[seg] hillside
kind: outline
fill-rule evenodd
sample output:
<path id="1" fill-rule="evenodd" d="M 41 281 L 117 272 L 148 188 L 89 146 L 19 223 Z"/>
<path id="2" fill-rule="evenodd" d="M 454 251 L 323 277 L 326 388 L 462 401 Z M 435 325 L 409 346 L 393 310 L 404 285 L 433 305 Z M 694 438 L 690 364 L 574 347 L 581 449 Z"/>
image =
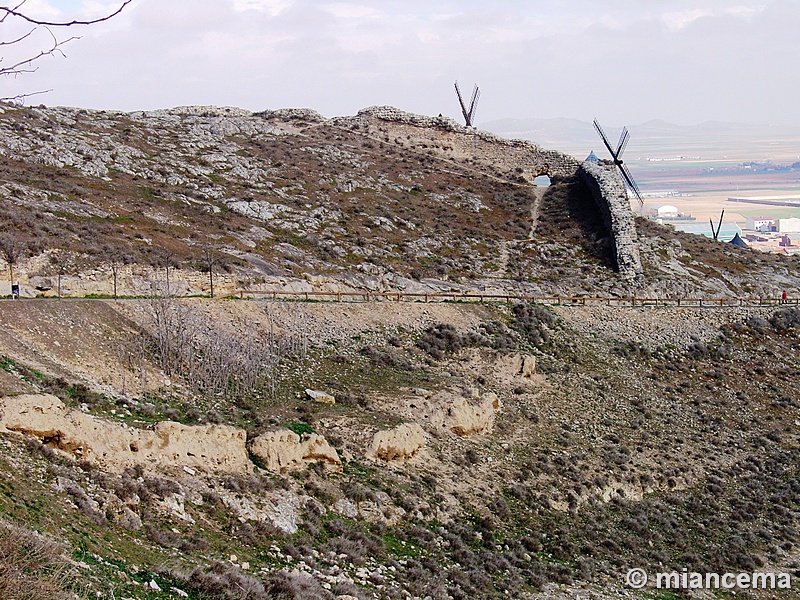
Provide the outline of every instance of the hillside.
<path id="1" fill-rule="evenodd" d="M 463 128 L 447 119 L 430 119 L 383 108 L 326 121 L 311 111 L 287 110 L 253 114 L 233 109 L 189 108 L 130 114 L 6 106 L 0 117 L 2 231 L 23 242 L 29 253 L 14 267 L 25 296 L 51 296 L 0 302 L 0 597 L 140 599 L 382 598 L 674 598 L 672 591 L 626 587 L 627 570 L 799 574 L 800 500 L 797 384 L 800 314 L 794 306 L 689 307 L 551 306 L 509 302 L 287 302 L 224 297 L 238 290 L 500 291 L 535 295 L 773 297 L 799 288 L 795 260 L 759 254 L 683 234 L 636 219 L 643 273 L 630 283 L 616 273 L 608 230 L 582 179 L 554 171 L 578 165 L 558 153 Z M 794 590 L 736 591 L 747 598 L 799 597 Z M 544 160 L 552 171 L 550 188 L 533 186 Z M 215 267 L 215 295 L 209 298 L 208 265 Z M 106 296 L 55 299 L 59 271 L 63 296 Z M 110 299 L 115 269 L 120 299 Z"/>
<path id="2" fill-rule="evenodd" d="M 560 164 L 578 167 L 573 158 L 523 142 L 515 143 L 459 126 L 450 119 L 428 119 L 389 109 L 367 109 L 356 116 L 325 119 L 308 110 L 269 111 L 257 114 L 235 109 L 190 107 L 145 113 L 111 113 L 62 108 L 6 107 L 0 115 L 0 190 L 3 227 L 26 239 L 34 259 L 21 266 L 23 294 L 34 295 L 39 291 L 29 277 L 62 275 L 63 295 L 111 294 L 115 267 L 120 295 L 141 295 L 166 286 L 168 270 L 174 270 L 171 293 L 209 293 L 208 268 L 219 271 L 219 291 L 229 293 L 237 289 L 503 290 L 531 295 L 606 294 L 652 296 L 711 295 L 776 295 L 799 286 L 787 263 L 642 224 L 639 229 L 644 275 L 632 289 L 615 276 L 610 239 L 587 188 L 565 168 L 549 189 L 531 185 L 540 170 Z"/>

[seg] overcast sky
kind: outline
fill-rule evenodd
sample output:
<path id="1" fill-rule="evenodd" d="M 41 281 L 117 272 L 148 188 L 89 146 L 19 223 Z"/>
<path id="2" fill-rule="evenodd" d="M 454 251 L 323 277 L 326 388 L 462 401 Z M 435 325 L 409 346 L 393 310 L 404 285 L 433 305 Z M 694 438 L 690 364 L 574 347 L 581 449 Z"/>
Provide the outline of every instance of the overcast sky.
<path id="1" fill-rule="evenodd" d="M 502 118 L 563 117 L 590 120 L 595 117 L 611 126 L 661 119 L 685 125 L 711 120 L 800 125 L 800 0 L 568 0 L 381 0 L 365 1 L 285 0 L 135 0 L 110 22 L 90 27 L 52 31 L 59 37 L 83 36 L 63 47 L 67 57 L 46 57 L 34 74 L 0 80 L 0 97 L 49 88 L 54 91 L 29 99 L 27 103 L 127 110 L 214 104 L 258 110 L 286 107 L 311 107 L 326 116 L 349 115 L 369 105 L 392 105 L 411 112 L 433 115 L 441 113 L 462 120 L 452 84 L 457 79 L 467 94 L 477 82 L 482 92 L 476 124 Z M 31 16 L 53 20 L 96 17 L 116 6 L 108 0 L 28 0 L 23 7 Z M 20 52 L 32 53 L 47 47 L 49 35 L 42 31 L 14 47 L 2 47 L 5 66 Z M 1 25 L 5 41 L 22 29 L 7 20 Z"/>

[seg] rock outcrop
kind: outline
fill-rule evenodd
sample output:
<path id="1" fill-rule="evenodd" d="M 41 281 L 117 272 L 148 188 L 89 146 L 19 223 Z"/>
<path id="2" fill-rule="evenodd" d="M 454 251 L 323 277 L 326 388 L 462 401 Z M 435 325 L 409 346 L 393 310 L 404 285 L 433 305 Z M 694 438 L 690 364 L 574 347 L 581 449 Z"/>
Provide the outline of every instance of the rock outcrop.
<path id="1" fill-rule="evenodd" d="M 499 355 L 495 362 L 494 368 L 498 371 L 513 377 L 517 377 L 525 379 L 531 379 L 536 373 L 536 359 L 533 355 L 518 353 L 511 353 Z"/>
<path id="2" fill-rule="evenodd" d="M 484 394 L 478 398 L 469 399 L 464 397 L 457 398 L 447 411 L 446 426 L 457 435 L 467 437 L 489 433 L 493 427 L 496 413 L 502 406 L 501 402 L 496 394 L 490 392 Z"/>
<path id="3" fill-rule="evenodd" d="M 531 182 L 536 176 L 547 175 L 553 178 L 564 178 L 574 176 L 578 171 L 580 164 L 575 158 L 564 153 L 543 148 L 532 142 L 525 140 L 512 140 L 470 127 L 464 127 L 452 119 L 445 117 L 430 117 L 406 112 L 390 106 L 374 106 L 363 109 L 354 117 L 341 117 L 330 120 L 335 124 L 344 126 L 370 119 L 391 123 L 395 130 L 409 136 L 411 140 L 424 140 L 447 146 L 451 150 L 444 151 L 439 148 L 438 153 L 455 157 L 462 151 L 474 156 L 478 161 L 492 165 L 500 169 L 520 169 Z"/>
<path id="4" fill-rule="evenodd" d="M 315 402 L 326 404 L 335 404 L 335 397 L 327 392 L 316 390 L 306 389 L 305 394 L 307 398 Z"/>
<path id="5" fill-rule="evenodd" d="M 305 435 L 301 437 L 289 429 L 279 428 L 263 433 L 251 441 L 249 449 L 262 463 L 265 468 L 271 471 L 281 472 L 306 469 L 311 463 L 318 462 L 323 464 L 327 467 L 337 470 L 341 470 L 341 461 L 335 448 L 331 447 L 322 435 L 315 434 Z"/>
<path id="6" fill-rule="evenodd" d="M 150 469 L 167 470 L 186 467 L 204 471 L 233 472 L 246 473 L 252 469 L 246 450 L 246 432 L 242 429 L 224 425 L 206 425 L 190 426 L 168 421 L 157 423 L 152 430 L 142 430 L 103 420 L 66 407 L 57 397 L 50 395 L 21 395 L 0 399 L 0 428 L 36 437 L 46 445 L 66 453 L 80 460 L 86 460 L 107 471 L 121 472 L 138 464 Z"/>
<path id="7" fill-rule="evenodd" d="M 387 461 L 409 460 L 418 454 L 426 445 L 426 436 L 422 428 L 417 423 L 404 423 L 390 430 L 379 431 L 374 436 L 367 453 L 368 458 L 377 459 Z"/>

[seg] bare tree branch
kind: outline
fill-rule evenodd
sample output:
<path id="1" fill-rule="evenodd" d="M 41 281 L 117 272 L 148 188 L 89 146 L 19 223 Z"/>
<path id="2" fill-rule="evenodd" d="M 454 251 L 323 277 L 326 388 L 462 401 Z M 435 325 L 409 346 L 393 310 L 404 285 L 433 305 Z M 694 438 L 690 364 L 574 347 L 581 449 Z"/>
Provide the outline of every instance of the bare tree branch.
<path id="1" fill-rule="evenodd" d="M 25 3 L 23 2 L 13 8 L 6 6 L 0 6 L 0 12 L 5 14 L 0 18 L 0 22 L 3 22 L 7 16 L 14 16 L 32 24 L 42 26 L 67 27 L 77 25 L 91 25 L 106 21 L 121 13 L 122 11 L 132 0 L 125 0 L 117 10 L 106 16 L 92 20 L 85 21 L 75 20 L 67 22 L 53 22 L 34 19 L 17 10 Z"/>
<path id="2" fill-rule="evenodd" d="M 0 41 L 0 46 L 12 45 L 20 42 L 24 40 L 30 36 L 38 29 L 34 27 L 27 33 L 16 39 L 8 41 Z"/>
<path id="3" fill-rule="evenodd" d="M 124 0 L 117 10 L 105 16 L 93 20 L 48 21 L 31 17 L 20 10 L 26 1 L 23 0 L 14 6 L 0 6 L 0 24 L 5 23 L 9 18 L 21 20 L 34 26 L 28 32 L 8 41 L 0 41 L 0 47 L 9 47 L 21 44 L 30 38 L 40 29 L 45 29 L 53 41 L 44 49 L 35 51 L 7 66 L 0 66 L 0 76 L 13 77 L 34 72 L 39 68 L 33 64 L 44 57 L 58 55 L 66 57 L 61 48 L 66 44 L 80 37 L 74 36 L 61 40 L 51 31 L 50 27 L 67 27 L 97 24 L 108 20 L 119 14 L 133 0 Z M 7 97 L 1 97 L 0 101 L 20 103 L 30 96 L 46 93 L 51 90 L 42 90 L 40 91 L 22 93 Z M 0 64 L 4 61 L 5 57 L 0 57 Z"/>
<path id="4" fill-rule="evenodd" d="M 24 73 L 30 73 L 35 72 L 36 68 L 31 68 L 23 69 L 25 65 L 31 66 L 33 62 L 46 56 L 51 56 L 55 54 L 59 54 L 63 57 L 67 57 L 60 48 L 71 41 L 81 38 L 78 36 L 74 36 L 60 42 L 49 29 L 45 27 L 45 30 L 51 35 L 53 42 L 49 49 L 42 50 L 35 56 L 26 58 L 10 66 L 0 68 L 0 75 L 16 75 Z"/>

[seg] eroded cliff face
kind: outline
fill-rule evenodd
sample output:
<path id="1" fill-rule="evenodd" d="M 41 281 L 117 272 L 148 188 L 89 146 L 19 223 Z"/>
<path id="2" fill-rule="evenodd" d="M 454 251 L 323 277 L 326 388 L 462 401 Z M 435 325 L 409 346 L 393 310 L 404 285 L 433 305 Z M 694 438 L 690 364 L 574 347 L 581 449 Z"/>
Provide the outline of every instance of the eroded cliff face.
<path id="1" fill-rule="evenodd" d="M 54 395 L 28 395 L 0 397 L 0 424 L 5 430 L 35 437 L 46 445 L 62 452 L 76 460 L 85 460 L 104 470 L 120 473 L 139 464 L 156 471 L 176 472 L 186 468 L 205 472 L 228 473 L 247 473 L 252 471 L 245 444 L 246 432 L 242 429 L 218 424 L 189 426 L 174 422 L 159 422 L 151 429 L 137 429 L 85 414 L 79 410 L 69 409 Z"/>

